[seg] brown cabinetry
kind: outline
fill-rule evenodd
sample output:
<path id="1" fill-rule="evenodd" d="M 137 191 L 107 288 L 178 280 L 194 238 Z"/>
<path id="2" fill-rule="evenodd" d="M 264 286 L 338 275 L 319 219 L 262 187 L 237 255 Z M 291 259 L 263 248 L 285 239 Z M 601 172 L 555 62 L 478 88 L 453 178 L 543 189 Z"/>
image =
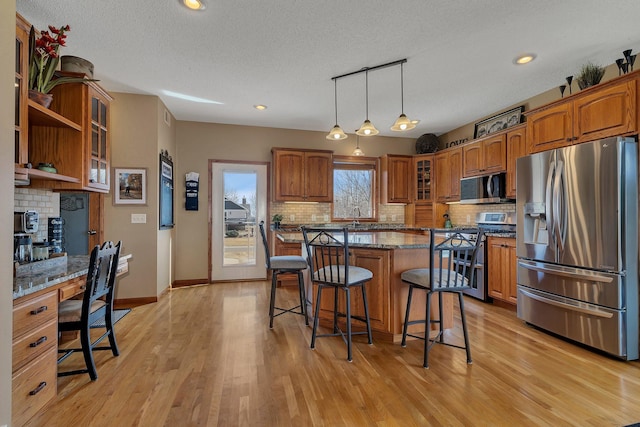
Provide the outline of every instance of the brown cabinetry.
<path id="1" fill-rule="evenodd" d="M 411 202 L 412 192 L 413 160 L 413 156 L 397 155 L 385 155 L 380 158 L 380 191 L 381 203 L 385 204 L 396 203 L 401 203 L 406 204 Z"/>
<path id="2" fill-rule="evenodd" d="M 300 243 L 284 242 L 275 236 L 278 233 L 272 233 L 272 237 L 274 242 L 274 256 L 285 256 L 287 255 L 300 256 L 303 250 Z M 298 276 L 294 273 L 289 274 L 278 274 L 278 281 L 281 286 L 298 286 Z"/>
<path id="3" fill-rule="evenodd" d="M 57 309 L 58 297 L 56 290 L 52 291 L 29 298 L 25 298 L 14 304 L 13 313 L 12 380 L 12 419 L 13 425 L 25 425 L 30 418 L 56 396 L 57 378 L 57 327 L 58 313 Z"/>
<path id="4" fill-rule="evenodd" d="M 462 170 L 462 147 L 450 149 L 435 154 L 434 159 L 434 164 L 436 175 L 436 201 L 441 202 L 452 202 L 460 200 L 460 182 Z"/>
<path id="5" fill-rule="evenodd" d="M 492 298 L 517 305 L 516 247 L 516 239 L 512 238 L 494 237 L 488 237 L 486 243 L 488 247 L 487 260 L 488 293 Z"/>
<path id="6" fill-rule="evenodd" d="M 502 172 L 506 171 L 507 162 L 506 137 L 503 133 L 495 136 L 490 136 L 466 145 L 462 146 L 463 154 L 463 176 L 466 177 Z"/>
<path id="7" fill-rule="evenodd" d="M 431 203 L 434 198 L 434 183 L 435 179 L 434 168 L 434 155 L 432 154 L 426 155 L 414 156 L 413 161 L 414 191 L 413 201 L 417 204 Z"/>
<path id="8" fill-rule="evenodd" d="M 530 152 L 534 153 L 607 137 L 633 133 L 637 130 L 638 113 L 637 108 L 637 84 L 634 76 L 598 85 L 562 102 L 531 111 L 527 115 L 527 140 Z"/>
<path id="9" fill-rule="evenodd" d="M 507 156 L 506 193 L 506 197 L 516 199 L 516 160 L 520 157 L 527 156 L 526 135 L 526 129 L 524 125 L 519 125 L 518 127 L 508 131 L 506 135 Z"/>
<path id="10" fill-rule="evenodd" d="M 28 162 L 28 126 L 27 121 L 28 109 L 27 104 L 28 82 L 28 59 L 29 33 L 30 25 L 19 15 L 17 15 L 16 34 L 15 57 L 15 164 L 23 164 Z"/>
<path id="11" fill-rule="evenodd" d="M 365 284 L 369 311 L 370 323 L 373 331 L 390 332 L 389 303 L 390 251 L 359 248 L 350 248 L 350 264 L 370 270 L 373 274 L 373 278 Z M 334 291 L 330 289 L 324 289 L 322 295 L 320 310 L 320 319 L 333 322 Z M 351 292 L 351 315 L 364 316 L 364 307 L 360 288 L 353 288 Z M 345 313 L 345 301 L 344 292 L 340 291 L 338 304 L 340 312 Z M 312 297 L 315 305 L 317 293 L 317 285 L 314 284 Z M 355 322 L 354 326 L 361 327 L 361 322 Z"/>
<path id="12" fill-rule="evenodd" d="M 273 161 L 274 189 L 274 201 L 332 202 L 333 196 L 332 152 L 319 150 L 296 150 L 276 148 L 272 149 Z"/>
<path id="13" fill-rule="evenodd" d="M 48 177 L 38 183 L 38 187 L 72 190 L 86 190 L 108 192 L 110 187 L 109 176 L 109 134 L 108 129 L 110 96 L 94 82 L 74 83 L 58 85 L 52 92 L 54 98 L 50 109 L 73 123 L 78 125 L 78 129 L 67 126 L 58 126 L 45 122 L 31 123 L 31 111 L 30 116 L 29 161 L 36 165 L 40 163 L 52 163 L 61 175 L 76 178 L 76 181 L 61 181 Z M 43 178 L 39 176 L 32 176 L 36 181 Z"/>

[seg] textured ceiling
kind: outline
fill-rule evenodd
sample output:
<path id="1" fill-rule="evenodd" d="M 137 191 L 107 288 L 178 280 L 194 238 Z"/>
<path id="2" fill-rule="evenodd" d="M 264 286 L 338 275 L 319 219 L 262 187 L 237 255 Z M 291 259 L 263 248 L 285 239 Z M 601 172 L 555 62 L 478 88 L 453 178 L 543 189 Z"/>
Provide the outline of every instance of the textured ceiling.
<path id="1" fill-rule="evenodd" d="M 400 111 L 400 66 L 369 72 L 369 118 L 384 135 L 416 138 L 425 133 L 441 134 L 564 83 L 565 76 L 577 74 L 582 64 L 589 61 L 608 66 L 626 49 L 640 50 L 640 1 L 636 0 L 527 0 L 464 1 L 460 0 L 291 0 L 287 1 L 205 0 L 208 8 L 202 12 L 190 12 L 176 0 L 98 0 L 81 2 L 74 0 L 17 0 L 17 11 L 38 28 L 68 24 L 72 27 L 62 54 L 84 57 L 95 64 L 95 76 L 108 91 L 158 95 L 178 120 L 184 120 L 322 131 L 329 131 L 335 122 L 333 82 L 330 77 L 404 58 L 404 111 L 409 118 L 422 120 L 416 129 L 402 134 L 388 130 Z M 348 134 L 356 130 L 365 118 L 365 74 L 338 79 L 338 122 Z M 528 66 L 515 66 L 512 62 L 517 55 L 534 51 L 539 57 Z M 186 101 L 165 94 L 164 90 L 222 103 L 208 104 Z M 266 112 L 253 109 L 255 103 L 268 105 Z"/>

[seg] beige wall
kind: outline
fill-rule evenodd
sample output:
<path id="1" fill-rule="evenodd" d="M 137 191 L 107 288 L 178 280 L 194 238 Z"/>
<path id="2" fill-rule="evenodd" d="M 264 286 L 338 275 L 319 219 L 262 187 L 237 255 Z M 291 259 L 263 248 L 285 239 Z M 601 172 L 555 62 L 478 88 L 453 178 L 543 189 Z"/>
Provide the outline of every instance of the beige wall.
<path id="1" fill-rule="evenodd" d="M 9 284 L 13 282 L 11 261 L 13 228 L 7 225 L 12 223 L 14 190 L 13 186 L 14 152 L 14 103 L 9 101 L 14 98 L 14 63 L 11 59 L 15 57 L 15 0 L 0 0 L 0 54 L 5 60 L 0 62 L 0 99 L 4 101 L 0 103 L 0 200 L 5 202 L 0 204 L 0 235 L 0 280 L 2 284 L 0 292 L 0 397 L 0 425 L 10 425 L 11 419 L 12 319 L 12 291 L 13 287 Z"/>
<path id="2" fill-rule="evenodd" d="M 174 249 L 175 233 L 176 227 L 172 229 L 162 230 L 157 230 L 157 285 L 156 290 L 159 295 L 173 283 L 174 274 L 174 259 L 172 255 Z M 158 141 L 155 153 L 158 160 L 155 174 L 159 176 L 159 154 L 161 150 L 166 150 L 173 159 L 175 169 L 176 155 L 175 120 L 168 111 L 162 101 L 158 100 L 157 105 L 157 119 Z M 175 189 L 178 183 L 174 174 L 174 197 L 175 199 Z M 174 199 L 174 215 L 178 205 Z M 168 124 L 165 121 L 165 111 L 166 111 Z M 157 215 L 159 219 L 159 208 Z M 155 192 L 159 193 L 159 189 Z"/>
<path id="3" fill-rule="evenodd" d="M 158 97 L 152 96 L 121 93 L 112 93 L 114 100 L 111 104 L 111 168 L 145 168 L 147 172 L 147 183 L 146 188 L 147 204 L 143 206 L 135 205 L 112 205 L 112 194 L 117 188 L 117 182 L 112 183 L 112 191 L 105 199 L 105 240 L 123 240 L 123 252 L 133 254 L 128 275 L 121 278 L 117 290 L 116 299 L 128 299 L 156 297 L 169 287 L 173 279 L 173 264 L 172 255 L 175 230 L 159 230 L 159 155 L 161 149 L 167 150 L 176 162 L 175 121 L 169 113 L 169 125 L 164 122 L 165 107 Z M 131 224 L 131 214 L 146 214 L 146 224 Z"/>
<path id="4" fill-rule="evenodd" d="M 154 96 L 134 95 L 119 93 L 113 93 L 114 100 L 111 104 L 111 166 L 119 168 L 145 168 L 147 172 L 147 183 L 146 188 L 147 202 L 146 206 L 132 205 L 112 205 L 112 192 L 105 197 L 105 239 L 124 242 L 122 252 L 134 254 L 130 264 L 129 274 L 121 278 L 118 285 L 116 299 L 140 298 L 157 296 L 157 265 L 158 195 L 158 152 L 157 110 L 158 98 Z M 131 224 L 131 214 L 146 214 L 146 224 Z M 116 190 L 118 183 L 112 182 L 112 187 Z"/>
<path id="5" fill-rule="evenodd" d="M 326 132 L 314 132 L 297 130 L 240 126 L 178 121 L 176 134 L 177 162 L 175 182 L 176 211 L 175 280 L 192 280 L 208 278 L 208 199 L 209 195 L 208 174 L 208 159 L 271 162 L 271 147 L 283 147 L 333 150 L 335 154 L 350 155 L 355 147 L 356 140 L 354 135 L 350 135 L 348 139 L 338 142 L 326 140 Z M 377 157 L 386 153 L 401 154 L 415 154 L 415 139 L 382 137 L 375 136 L 370 138 L 360 138 L 360 146 L 367 156 Z M 185 193 L 184 185 L 185 175 L 188 171 L 200 173 L 199 211 L 186 211 L 184 207 Z"/>

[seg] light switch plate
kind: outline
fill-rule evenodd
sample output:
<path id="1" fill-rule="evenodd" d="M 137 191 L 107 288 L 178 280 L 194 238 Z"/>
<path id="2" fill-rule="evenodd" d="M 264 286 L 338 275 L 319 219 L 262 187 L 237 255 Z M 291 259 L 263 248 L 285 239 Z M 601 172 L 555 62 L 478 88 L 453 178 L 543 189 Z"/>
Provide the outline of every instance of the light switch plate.
<path id="1" fill-rule="evenodd" d="M 146 223 L 146 214 L 131 214 L 131 223 Z"/>
<path id="2" fill-rule="evenodd" d="M 329 215 L 326 215 L 325 213 L 324 218 L 324 222 L 328 222 L 329 220 Z"/>
<path id="3" fill-rule="evenodd" d="M 312 214 L 311 219 L 313 222 L 316 222 L 317 218 L 318 217 L 314 214 Z"/>
<path id="4" fill-rule="evenodd" d="M 294 214 L 290 214 L 289 216 L 289 220 L 293 222 L 294 220 L 295 222 L 295 216 Z"/>

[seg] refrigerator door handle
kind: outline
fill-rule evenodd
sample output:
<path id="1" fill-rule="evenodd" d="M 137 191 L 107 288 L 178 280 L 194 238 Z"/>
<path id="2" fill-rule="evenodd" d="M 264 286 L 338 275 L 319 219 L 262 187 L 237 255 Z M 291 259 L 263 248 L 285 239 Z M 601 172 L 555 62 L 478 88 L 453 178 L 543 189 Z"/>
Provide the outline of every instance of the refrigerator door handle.
<path id="1" fill-rule="evenodd" d="M 584 274 L 558 269 L 551 268 L 548 266 L 542 267 L 544 266 L 535 265 L 522 261 L 518 261 L 518 265 L 524 268 L 534 271 L 543 273 L 547 273 L 555 275 L 569 278 L 593 281 L 605 283 L 612 283 L 614 279 L 612 277 L 599 275 L 595 274 L 586 276 Z"/>
<path id="2" fill-rule="evenodd" d="M 577 305 L 567 303 L 559 301 L 542 296 L 524 289 L 519 285 L 518 290 L 527 297 L 541 302 L 547 304 L 573 311 L 575 311 L 587 314 L 591 316 L 595 316 L 608 319 L 613 317 L 613 313 L 590 309 L 581 307 Z"/>
<path id="3" fill-rule="evenodd" d="M 553 184 L 555 169 L 555 164 L 553 160 L 550 163 L 546 183 L 546 189 L 545 194 L 546 198 L 545 209 L 546 222 L 550 237 L 551 241 L 555 247 L 556 244 L 555 239 L 555 226 L 552 203 L 553 199 Z"/>
<path id="4" fill-rule="evenodd" d="M 553 197 L 554 227 L 555 240 L 557 243 L 560 251 L 564 251 L 564 247 L 566 234 L 566 201 L 564 195 L 564 162 L 561 160 L 557 160 L 555 171 L 553 190 Z"/>

